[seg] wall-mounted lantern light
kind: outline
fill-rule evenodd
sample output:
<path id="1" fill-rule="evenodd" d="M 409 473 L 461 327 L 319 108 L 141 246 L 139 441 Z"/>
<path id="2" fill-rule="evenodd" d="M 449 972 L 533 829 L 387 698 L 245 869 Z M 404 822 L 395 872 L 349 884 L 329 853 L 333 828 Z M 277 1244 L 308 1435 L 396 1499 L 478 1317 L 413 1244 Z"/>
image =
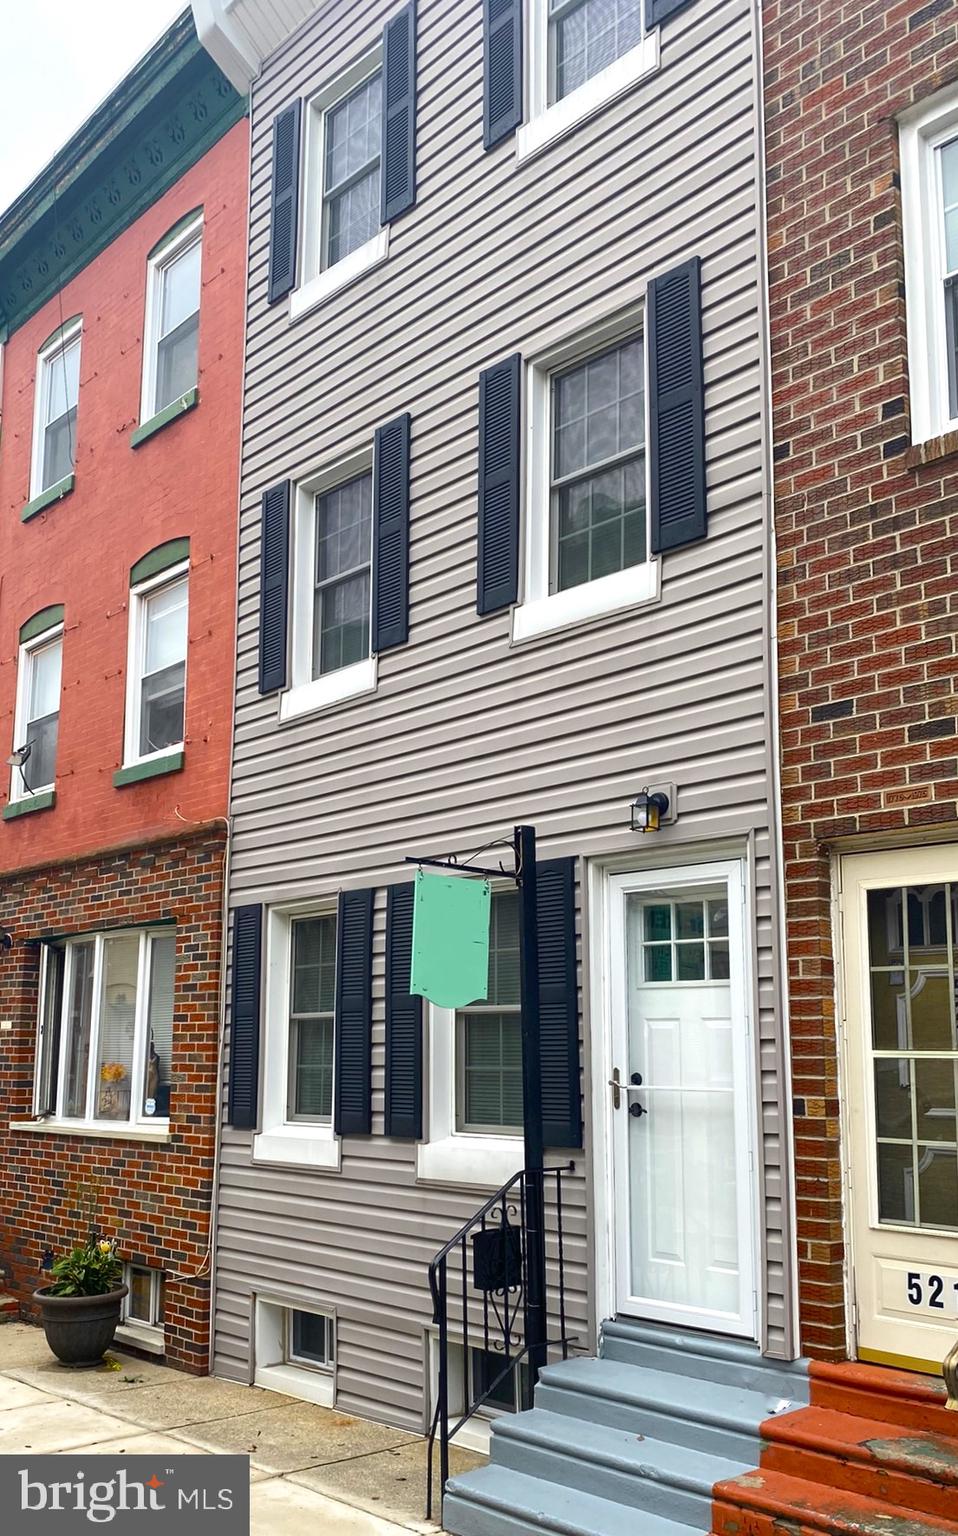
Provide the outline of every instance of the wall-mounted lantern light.
<path id="1" fill-rule="evenodd" d="M 651 793 L 645 788 L 636 798 L 631 807 L 631 827 L 634 832 L 645 833 L 659 831 L 663 818 L 668 814 L 670 803 L 669 796 L 659 790 Z"/>

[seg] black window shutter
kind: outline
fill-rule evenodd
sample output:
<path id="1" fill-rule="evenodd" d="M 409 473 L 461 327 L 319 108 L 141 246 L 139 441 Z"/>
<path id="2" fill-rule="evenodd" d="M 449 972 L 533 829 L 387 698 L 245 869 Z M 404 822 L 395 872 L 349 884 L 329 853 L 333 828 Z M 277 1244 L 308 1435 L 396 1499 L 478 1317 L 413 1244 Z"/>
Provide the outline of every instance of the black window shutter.
<path id="1" fill-rule="evenodd" d="M 385 1135 L 419 1140 L 422 1135 L 422 998 L 409 993 L 411 960 L 414 886 L 412 882 L 388 887 L 386 915 L 386 1016 L 385 1095 Z"/>
<path id="2" fill-rule="evenodd" d="M 275 116 L 273 122 L 273 146 L 269 257 L 268 302 L 273 303 L 290 291 L 295 285 L 298 219 L 301 101 L 297 99 Z"/>
<path id="3" fill-rule="evenodd" d="M 556 1148 L 581 1148 L 582 1130 L 578 1030 L 578 1001 L 576 979 L 575 860 L 570 858 L 541 862 L 537 870 L 537 903 L 540 988 L 541 1073 L 545 1146 Z"/>
<path id="4" fill-rule="evenodd" d="M 651 28 L 666 20 L 689 4 L 692 0 L 646 0 L 646 27 Z"/>
<path id="5" fill-rule="evenodd" d="M 262 497 L 261 539 L 259 692 L 265 694 L 284 688 L 287 680 L 287 635 L 289 592 L 289 554 L 290 482 L 284 481 L 266 491 Z"/>
<path id="6" fill-rule="evenodd" d="M 382 128 L 381 223 L 386 224 L 413 206 L 416 198 L 416 13 L 413 2 L 386 23 L 383 38 L 383 93 Z"/>
<path id="7" fill-rule="evenodd" d="M 233 920 L 232 978 L 228 1096 L 228 1124 L 239 1129 L 253 1129 L 257 1126 L 259 1073 L 261 993 L 262 905 L 256 904 L 236 908 Z"/>
<path id="8" fill-rule="evenodd" d="M 334 1063 L 335 1081 L 334 1104 L 334 1129 L 337 1134 L 369 1135 L 371 1131 L 371 965 L 373 890 L 340 892 L 338 909 Z"/>
<path id="9" fill-rule="evenodd" d="M 700 259 L 696 258 L 651 282 L 649 290 L 648 319 L 650 418 L 651 549 L 654 554 L 681 547 L 707 536 L 707 523 Z"/>
<path id="10" fill-rule="evenodd" d="M 481 374 L 479 406 L 479 487 L 477 612 L 487 614 L 517 601 L 518 592 L 521 405 L 521 357 L 517 353 Z"/>
<path id="11" fill-rule="evenodd" d="M 407 643 L 409 621 L 409 479 L 411 418 L 407 413 L 376 430 L 374 455 L 373 622 L 372 650 L 378 652 Z"/>
<path id="12" fill-rule="evenodd" d="M 522 0 L 483 0 L 484 30 L 484 146 L 487 150 L 514 132 L 522 120 Z"/>

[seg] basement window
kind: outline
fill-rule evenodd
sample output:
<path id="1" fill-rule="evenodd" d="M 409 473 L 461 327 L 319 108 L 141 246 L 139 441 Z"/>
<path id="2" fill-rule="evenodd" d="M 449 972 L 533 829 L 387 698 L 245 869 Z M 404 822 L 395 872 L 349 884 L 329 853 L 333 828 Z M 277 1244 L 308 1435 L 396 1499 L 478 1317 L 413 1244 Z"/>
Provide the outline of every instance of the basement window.
<path id="1" fill-rule="evenodd" d="M 255 1385 L 331 1408 L 335 1400 L 336 1327 L 334 1310 L 319 1306 L 310 1306 L 273 1296 L 257 1296 L 254 1305 L 253 1352 L 253 1379 Z"/>

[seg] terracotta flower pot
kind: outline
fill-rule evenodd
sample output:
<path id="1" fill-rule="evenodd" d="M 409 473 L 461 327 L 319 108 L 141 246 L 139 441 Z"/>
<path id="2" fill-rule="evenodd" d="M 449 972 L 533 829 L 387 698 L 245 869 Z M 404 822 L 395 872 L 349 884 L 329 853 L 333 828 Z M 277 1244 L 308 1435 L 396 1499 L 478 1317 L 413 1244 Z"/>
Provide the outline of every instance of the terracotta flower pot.
<path id="1" fill-rule="evenodd" d="M 39 1307 L 46 1340 L 52 1352 L 64 1364 L 74 1366 L 90 1366 L 98 1364 L 111 1343 L 120 1320 L 121 1304 L 129 1289 L 124 1285 L 105 1294 L 89 1296 L 60 1296 L 51 1294 L 51 1287 L 43 1287 L 33 1293 L 33 1299 Z"/>

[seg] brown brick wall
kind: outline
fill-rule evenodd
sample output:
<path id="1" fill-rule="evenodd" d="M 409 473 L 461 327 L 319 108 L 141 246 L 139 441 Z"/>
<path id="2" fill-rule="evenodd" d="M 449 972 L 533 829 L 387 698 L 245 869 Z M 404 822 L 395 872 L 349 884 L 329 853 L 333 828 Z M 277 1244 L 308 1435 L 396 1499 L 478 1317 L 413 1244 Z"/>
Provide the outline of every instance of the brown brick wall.
<path id="1" fill-rule="evenodd" d="M 956 754 L 958 592 L 954 572 L 958 518 L 958 442 L 942 442 L 924 456 L 911 453 L 896 113 L 958 78 L 958 5 L 952 0 L 896 4 L 886 0 L 772 0 L 764 5 L 769 240 L 778 557 L 781 730 L 802 1337 L 805 1352 L 825 1358 L 845 1355 L 842 1206 L 829 855 L 849 835 L 902 833 L 917 840 L 933 828 L 958 830 L 958 764 Z"/>
<path id="2" fill-rule="evenodd" d="M 92 1179 L 100 1184 L 99 1220 L 104 1232 L 117 1237 L 122 1258 L 166 1271 L 166 1353 L 170 1363 L 199 1374 L 208 1368 L 209 1290 L 207 1255 L 214 1153 L 224 835 L 208 828 L 198 835 L 58 866 L 23 872 L 0 879 L 0 925 L 13 936 L 13 949 L 0 952 L 0 1021 L 13 1026 L 0 1032 L 0 1262 L 12 1273 L 15 1290 L 25 1304 L 38 1282 L 45 1251 L 61 1252 L 84 1233 L 74 1191 Z M 31 1117 L 40 958 L 39 934 L 75 934 L 172 920 L 177 924 L 171 1141 L 160 1146 L 104 1136 L 94 1138 L 13 1130 L 10 1121 Z"/>

